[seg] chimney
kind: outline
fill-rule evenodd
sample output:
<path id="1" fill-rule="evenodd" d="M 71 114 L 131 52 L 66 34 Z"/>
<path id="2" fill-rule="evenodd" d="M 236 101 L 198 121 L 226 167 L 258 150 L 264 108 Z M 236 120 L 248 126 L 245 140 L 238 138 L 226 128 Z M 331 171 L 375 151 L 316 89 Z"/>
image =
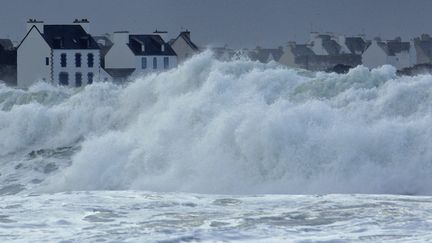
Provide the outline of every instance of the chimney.
<path id="1" fill-rule="evenodd" d="M 190 32 L 187 28 L 186 30 L 181 32 L 181 36 L 182 35 L 189 39 L 190 41 Z"/>
<path id="2" fill-rule="evenodd" d="M 113 39 L 114 45 L 127 45 L 129 42 L 129 32 L 127 31 L 115 31 L 114 34 Z"/>
<path id="3" fill-rule="evenodd" d="M 318 32 L 310 32 L 310 42 L 312 42 L 316 39 L 318 38 L 319 34 Z"/>
<path id="4" fill-rule="evenodd" d="M 167 33 L 169 32 L 165 31 L 161 31 L 156 29 L 153 33 L 160 36 L 166 43 L 167 40 Z"/>
<path id="5" fill-rule="evenodd" d="M 287 51 L 291 50 L 291 49 L 296 47 L 296 42 L 294 41 L 289 41 L 282 47 L 282 51 L 284 52 L 288 52 Z"/>
<path id="6" fill-rule="evenodd" d="M 44 23 L 43 21 L 39 21 L 35 19 L 29 19 L 27 22 L 27 32 L 34 26 L 36 26 L 39 31 L 43 34 L 44 30 Z"/>
<path id="7" fill-rule="evenodd" d="M 88 33 L 89 33 L 90 29 L 89 27 L 90 23 L 87 19 L 83 19 L 79 20 L 80 19 L 76 19 L 72 22 L 75 24 L 81 25 L 82 28 Z"/>
<path id="8" fill-rule="evenodd" d="M 287 44 L 287 46 L 293 47 L 296 46 L 296 42 L 294 41 L 289 41 Z"/>
<path id="9" fill-rule="evenodd" d="M 338 38 L 338 44 L 341 45 L 345 45 L 346 43 L 346 37 L 343 35 L 339 35 Z"/>

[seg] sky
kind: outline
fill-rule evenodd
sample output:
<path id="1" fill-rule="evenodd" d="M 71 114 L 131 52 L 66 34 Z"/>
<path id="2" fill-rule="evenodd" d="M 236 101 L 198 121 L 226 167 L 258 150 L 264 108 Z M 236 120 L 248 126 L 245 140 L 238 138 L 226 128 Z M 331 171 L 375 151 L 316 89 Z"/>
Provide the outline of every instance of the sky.
<path id="1" fill-rule="evenodd" d="M 379 36 L 384 39 L 392 39 L 398 35 L 407 40 L 423 33 L 432 33 L 432 0 L 26 0 L 25 0 L 0 0 L 0 38 L 8 38 L 18 41 L 26 34 L 26 21 L 30 18 L 35 18 L 51 24 L 72 22 L 76 18 L 86 18 L 90 20 L 90 32 L 95 35 L 121 30 L 127 30 L 133 33 L 152 33 L 155 29 L 168 31 L 170 37 L 175 37 L 182 29 L 190 29 L 192 41 L 201 46 L 211 45 L 216 46 L 227 45 L 234 48 L 245 47 L 251 48 L 256 46 L 269 47 L 275 47 L 284 45 L 289 41 L 305 42 L 309 37 L 311 31 L 326 32 L 349 35 L 364 34 L 370 38 Z"/>

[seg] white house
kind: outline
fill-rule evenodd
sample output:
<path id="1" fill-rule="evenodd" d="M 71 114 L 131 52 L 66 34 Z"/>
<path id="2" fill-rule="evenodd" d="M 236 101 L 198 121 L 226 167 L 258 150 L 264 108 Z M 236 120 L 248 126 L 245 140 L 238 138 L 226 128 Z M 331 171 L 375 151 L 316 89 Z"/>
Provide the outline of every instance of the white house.
<path id="1" fill-rule="evenodd" d="M 415 48 L 413 48 L 411 42 L 402 42 L 399 38 L 395 38 L 397 39 L 384 42 L 376 39 L 372 41 L 371 45 L 365 51 L 362 56 L 362 61 L 363 65 L 369 68 L 375 68 L 387 64 L 392 65 L 399 70 L 405 68 L 415 65 L 416 60 L 415 56 L 416 56 Z"/>
<path id="2" fill-rule="evenodd" d="M 120 31 L 113 34 L 113 45 L 105 56 L 105 69 L 114 79 L 122 77 L 117 77 L 115 76 L 134 75 L 140 75 L 152 72 L 157 72 L 167 70 L 177 66 L 177 56 L 173 49 L 158 34 L 136 35 L 132 35 L 125 31 Z"/>
<path id="3" fill-rule="evenodd" d="M 334 55 L 341 54 L 341 50 L 342 48 L 332 35 L 328 34 L 320 34 L 316 32 L 312 32 L 310 41 L 309 45 L 312 51 L 317 55 Z"/>
<path id="4" fill-rule="evenodd" d="M 21 88 L 27 88 L 37 81 L 41 80 L 55 84 L 63 85 L 73 87 L 77 87 L 92 83 L 98 79 L 100 74 L 100 51 L 98 45 L 88 32 L 88 28 L 89 22 L 85 19 L 78 21 L 77 19 L 73 24 L 59 25 L 45 25 L 42 21 L 30 20 L 27 23 L 28 32 L 19 45 L 17 51 L 17 85 Z"/>
<path id="5" fill-rule="evenodd" d="M 190 32 L 187 30 L 180 33 L 177 38 L 170 40 L 169 43 L 177 55 L 177 59 L 179 63 L 180 63 L 186 60 L 195 54 L 199 52 L 199 48 L 192 42 L 190 36 Z"/>

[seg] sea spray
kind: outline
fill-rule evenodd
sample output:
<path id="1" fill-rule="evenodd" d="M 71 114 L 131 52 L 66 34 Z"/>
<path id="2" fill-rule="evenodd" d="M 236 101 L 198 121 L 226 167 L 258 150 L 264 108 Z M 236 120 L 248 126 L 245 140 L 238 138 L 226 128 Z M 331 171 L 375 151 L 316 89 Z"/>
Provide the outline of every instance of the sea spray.
<path id="1" fill-rule="evenodd" d="M 275 63 L 263 64 L 242 59 L 223 62 L 214 59 L 210 52 L 203 52 L 174 70 L 142 77 L 123 87 L 104 83 L 93 85 L 79 91 L 58 91 L 62 88 L 46 88 L 46 94 L 60 93 L 58 100 L 50 98 L 49 103 L 37 99 L 10 105 L 0 112 L 0 137 L 10 139 L 0 141 L 0 154 L 25 154 L 36 149 L 54 148 L 59 146 L 80 145 L 71 157 L 70 165 L 48 175 L 37 189 L 45 191 L 91 190 L 114 190 L 133 189 L 157 191 L 181 191 L 207 193 L 373 193 L 431 194 L 432 154 L 432 97 L 432 76 L 397 77 L 394 67 L 386 66 L 369 71 L 366 67 L 358 67 L 343 75 L 323 73 L 315 73 L 283 67 Z M 17 96 L 29 96 L 30 91 L 8 91 Z"/>

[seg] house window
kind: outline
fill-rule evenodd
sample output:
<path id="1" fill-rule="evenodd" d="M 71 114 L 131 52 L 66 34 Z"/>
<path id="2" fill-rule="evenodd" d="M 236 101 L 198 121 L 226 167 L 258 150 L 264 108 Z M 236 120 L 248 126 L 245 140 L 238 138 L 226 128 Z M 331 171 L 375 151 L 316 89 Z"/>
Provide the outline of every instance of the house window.
<path id="1" fill-rule="evenodd" d="M 49 66 L 49 57 L 46 57 L 45 60 L 46 65 Z"/>
<path id="2" fill-rule="evenodd" d="M 76 53 L 75 56 L 75 61 L 76 67 L 81 67 L 81 54 L 80 53 Z"/>
<path id="3" fill-rule="evenodd" d="M 94 55 L 91 53 L 90 53 L 87 55 L 88 67 L 93 67 L 94 65 Z"/>
<path id="4" fill-rule="evenodd" d="M 157 59 L 155 56 L 153 59 L 153 69 L 157 69 Z"/>
<path id="5" fill-rule="evenodd" d="M 65 85 L 65 86 L 69 85 L 69 80 L 68 73 L 66 72 L 60 72 L 59 75 L 59 84 L 61 85 Z"/>
<path id="6" fill-rule="evenodd" d="M 67 64 L 66 53 L 62 53 L 61 56 L 61 67 L 66 67 Z"/>
<path id="7" fill-rule="evenodd" d="M 94 75 L 93 73 L 88 73 L 87 77 L 88 75 L 88 82 L 86 83 L 91 84 L 93 83 Z"/>
<path id="8" fill-rule="evenodd" d="M 147 67 L 147 58 L 146 57 L 142 57 L 142 61 L 141 59 L 142 63 L 141 62 L 142 65 L 142 69 L 146 69 Z"/>
<path id="9" fill-rule="evenodd" d="M 164 57 L 164 68 L 167 69 L 169 68 L 169 57 Z"/>
<path id="10" fill-rule="evenodd" d="M 81 87 L 82 85 L 82 74 L 78 72 L 75 74 L 75 81 L 76 87 Z"/>

